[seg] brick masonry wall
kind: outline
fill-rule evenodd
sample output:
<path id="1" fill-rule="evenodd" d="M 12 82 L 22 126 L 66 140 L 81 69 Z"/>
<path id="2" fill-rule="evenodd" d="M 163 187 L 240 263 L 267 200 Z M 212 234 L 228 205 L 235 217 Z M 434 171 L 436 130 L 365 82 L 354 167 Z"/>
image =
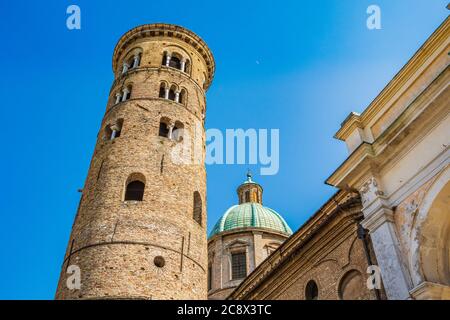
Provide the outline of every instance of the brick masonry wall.
<path id="1" fill-rule="evenodd" d="M 97 138 L 97 142 L 67 249 L 56 294 L 56 299 L 123 298 L 166 299 L 206 299 L 207 248 L 206 235 L 206 174 L 204 164 L 205 135 L 202 114 L 205 107 L 205 100 L 202 75 L 207 74 L 205 62 L 192 46 L 172 37 L 145 37 L 128 44 L 125 52 L 137 48 L 143 49 L 140 67 L 129 71 L 123 75 L 118 72 L 112 87 L 106 112 Z M 195 130 L 201 141 L 201 155 L 199 164 L 180 164 L 172 163 L 171 151 L 179 142 L 158 136 L 161 117 L 182 122 L 185 133 L 193 137 Z M 169 46 L 189 54 L 192 76 L 175 69 L 161 66 L 163 53 Z M 138 173 L 145 177 L 145 190 L 142 202 L 124 201 L 125 188 L 130 175 Z M 176 84 L 187 90 L 187 102 L 183 104 L 158 98 L 161 80 Z M 81 290 L 69 290 L 66 285 L 67 267 L 74 263 L 81 268 Z M 105 127 L 114 123 L 119 119 L 124 119 L 120 136 L 112 141 L 105 138 Z M 194 191 L 199 191 L 202 201 L 202 225 L 193 220 Z M 115 92 L 129 84 L 133 86 L 130 100 L 115 105 Z M 155 256 L 162 256 L 165 260 L 164 268 L 157 267 L 154 263 Z"/>
<path id="2" fill-rule="evenodd" d="M 220 233 L 216 235 L 208 241 L 208 253 L 209 263 L 212 273 L 212 284 L 211 289 L 208 294 L 208 299 L 213 300 L 225 300 L 237 286 L 241 283 L 243 279 L 237 280 L 232 280 L 230 267 L 231 265 L 231 252 L 230 250 L 235 242 L 237 246 L 242 245 L 246 246 L 247 262 L 247 274 L 249 274 L 267 257 L 266 252 L 266 245 L 271 245 L 274 249 L 286 240 L 287 236 L 267 230 L 246 228 Z"/>
<path id="3" fill-rule="evenodd" d="M 320 227 L 315 227 L 319 221 L 308 223 L 287 240 L 281 248 L 259 266 L 258 273 L 249 276 L 233 294 L 231 298 L 235 299 L 258 300 L 306 300 L 306 289 L 308 282 L 313 281 L 318 285 L 318 299 L 323 300 L 349 299 L 354 300 L 372 300 L 377 299 L 375 291 L 367 289 L 366 282 L 369 276 L 366 272 L 369 264 L 366 256 L 363 241 L 357 237 L 358 224 L 362 218 L 361 202 L 349 205 L 340 204 L 341 208 L 337 209 L 333 199 L 316 214 L 321 217 L 331 214 L 331 210 L 338 210 L 330 217 L 326 218 Z M 368 245 L 372 263 L 376 265 L 376 260 L 369 240 Z M 380 292 L 381 298 L 385 298 L 383 288 Z M 289 258 L 281 260 L 280 255 Z M 347 199 L 338 194 L 339 198 Z"/>

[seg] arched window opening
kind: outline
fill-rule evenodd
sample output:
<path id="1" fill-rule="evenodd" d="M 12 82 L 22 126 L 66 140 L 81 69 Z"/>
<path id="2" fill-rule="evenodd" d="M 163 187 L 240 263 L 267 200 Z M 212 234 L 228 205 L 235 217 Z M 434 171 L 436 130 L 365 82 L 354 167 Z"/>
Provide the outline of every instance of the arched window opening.
<path id="1" fill-rule="evenodd" d="M 173 68 L 175 68 L 181 70 L 181 60 L 180 58 L 176 56 L 172 56 L 169 62 L 169 66 Z"/>
<path id="2" fill-rule="evenodd" d="M 128 183 L 126 189 L 125 197 L 125 201 L 141 201 L 143 200 L 145 185 L 142 181 L 136 180 Z"/>
<path id="3" fill-rule="evenodd" d="M 202 201 L 200 193 L 197 191 L 195 191 L 193 197 L 193 219 L 200 225 L 202 225 Z"/>
<path id="4" fill-rule="evenodd" d="M 339 286 L 338 293 L 340 299 L 345 300 L 357 300 L 365 293 L 366 289 L 366 284 L 360 272 L 356 270 L 351 270 L 344 275 L 341 280 Z"/>
<path id="5" fill-rule="evenodd" d="M 135 67 L 134 64 L 134 56 L 130 56 L 132 57 L 129 57 L 126 63 L 129 65 L 129 69 L 133 69 Z"/>
<path id="6" fill-rule="evenodd" d="M 130 99 L 131 98 L 132 86 L 128 86 L 123 89 L 122 101 L 126 101 Z"/>
<path id="7" fill-rule="evenodd" d="M 165 98 L 166 94 L 166 85 L 165 83 L 161 83 L 159 93 L 159 97 L 161 98 Z"/>
<path id="8" fill-rule="evenodd" d="M 184 104 L 185 104 L 186 100 L 186 91 L 187 90 L 183 89 L 180 91 L 179 98 L 179 103 Z"/>
<path id="9" fill-rule="evenodd" d="M 116 138 L 120 137 L 123 125 L 124 120 L 122 119 L 118 119 L 116 123 L 112 128 L 113 132 L 112 133 L 111 140 L 115 139 Z"/>
<path id="10" fill-rule="evenodd" d="M 159 136 L 167 138 L 169 137 L 169 127 L 166 121 L 162 120 L 160 121 L 159 132 Z"/>
<path id="11" fill-rule="evenodd" d="M 172 136 L 173 140 L 180 142 L 183 138 L 184 125 L 181 122 L 177 121 L 176 120 L 174 127 L 173 126 Z"/>
<path id="12" fill-rule="evenodd" d="M 166 66 L 167 60 L 167 56 L 168 58 L 167 52 L 165 52 L 164 51 L 162 60 L 161 64 L 162 66 Z"/>
<path id="13" fill-rule="evenodd" d="M 184 72 L 190 74 L 190 71 L 191 67 L 190 60 L 187 59 L 185 63 L 185 65 Z"/>
<path id="14" fill-rule="evenodd" d="M 142 58 L 142 53 L 135 53 L 128 58 L 126 63 L 129 65 L 129 69 L 131 69 L 136 68 L 140 66 L 141 56 Z"/>
<path id="15" fill-rule="evenodd" d="M 138 56 L 138 61 L 136 67 L 139 67 L 141 63 L 142 57 L 142 53 L 139 53 Z"/>
<path id="16" fill-rule="evenodd" d="M 130 85 L 127 89 L 128 89 L 127 91 L 126 100 L 130 99 L 131 98 L 132 88 Z"/>
<path id="17" fill-rule="evenodd" d="M 305 299 L 308 300 L 318 300 L 318 287 L 315 281 L 314 280 L 310 280 L 307 284 L 305 290 Z"/>
<path id="18" fill-rule="evenodd" d="M 236 280 L 245 278 L 247 275 L 246 252 L 240 252 L 238 253 L 233 253 L 231 254 L 232 280 Z"/>
<path id="19" fill-rule="evenodd" d="M 176 93 L 176 87 L 174 86 L 172 86 L 169 91 L 168 99 L 174 101 L 175 101 L 176 96 L 175 91 Z"/>

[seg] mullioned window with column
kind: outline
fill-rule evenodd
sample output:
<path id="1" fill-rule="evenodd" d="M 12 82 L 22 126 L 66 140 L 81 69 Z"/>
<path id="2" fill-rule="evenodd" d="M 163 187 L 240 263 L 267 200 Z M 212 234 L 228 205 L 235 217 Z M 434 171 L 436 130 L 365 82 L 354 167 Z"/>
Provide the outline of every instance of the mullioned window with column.
<path id="1" fill-rule="evenodd" d="M 174 51 L 165 50 L 163 54 L 161 65 L 167 67 L 173 68 L 181 71 L 185 73 L 190 74 L 191 67 L 191 63 L 189 58 L 184 55 Z"/>
<path id="2" fill-rule="evenodd" d="M 127 55 L 123 61 L 122 66 L 121 74 L 125 74 L 127 72 L 132 69 L 138 68 L 140 65 L 142 57 L 142 49 L 138 48 L 135 48 Z"/>
<path id="3" fill-rule="evenodd" d="M 176 84 L 169 84 L 165 81 L 160 84 L 158 96 L 160 98 L 173 101 L 181 104 L 186 105 L 187 99 L 187 91 L 184 87 L 180 89 Z"/>

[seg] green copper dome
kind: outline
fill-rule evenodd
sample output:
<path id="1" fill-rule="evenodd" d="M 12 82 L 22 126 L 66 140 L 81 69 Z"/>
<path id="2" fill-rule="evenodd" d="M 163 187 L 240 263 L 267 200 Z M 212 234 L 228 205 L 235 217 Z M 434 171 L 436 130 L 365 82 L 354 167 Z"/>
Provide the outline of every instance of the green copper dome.
<path id="1" fill-rule="evenodd" d="M 287 235 L 291 235 L 292 231 L 283 218 L 275 211 L 256 202 L 248 202 L 233 206 L 227 210 L 223 216 L 218 221 L 215 225 L 209 236 L 210 238 L 215 235 L 222 232 L 240 228 L 256 228 L 267 229 L 286 234 Z"/>

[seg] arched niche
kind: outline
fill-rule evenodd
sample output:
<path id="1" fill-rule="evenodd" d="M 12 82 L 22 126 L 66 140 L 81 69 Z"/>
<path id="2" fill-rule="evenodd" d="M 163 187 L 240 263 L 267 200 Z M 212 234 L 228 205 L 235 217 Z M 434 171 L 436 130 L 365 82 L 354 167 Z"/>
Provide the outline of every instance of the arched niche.
<path id="1" fill-rule="evenodd" d="M 426 194 L 417 214 L 411 235 L 410 267 L 413 284 L 416 287 L 425 282 L 446 286 L 450 286 L 450 167 L 447 167 L 435 180 Z"/>

